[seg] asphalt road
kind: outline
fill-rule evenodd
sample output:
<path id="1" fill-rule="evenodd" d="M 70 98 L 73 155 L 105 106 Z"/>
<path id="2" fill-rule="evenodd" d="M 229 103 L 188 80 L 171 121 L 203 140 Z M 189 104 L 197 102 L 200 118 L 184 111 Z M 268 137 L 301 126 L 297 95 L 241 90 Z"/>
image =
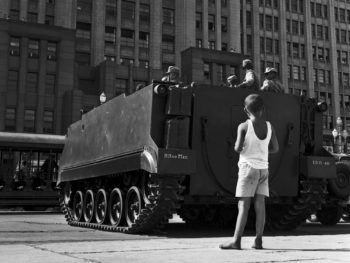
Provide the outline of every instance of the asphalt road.
<path id="1" fill-rule="evenodd" d="M 267 232 L 264 238 L 264 250 L 255 250 L 250 248 L 254 238 L 254 232 L 247 230 L 240 251 L 232 250 L 223 251 L 218 248 L 219 244 L 230 240 L 234 230 L 206 229 L 195 229 L 187 227 L 176 215 L 163 231 L 149 235 L 131 235 L 119 233 L 112 233 L 67 226 L 63 215 L 48 213 L 25 213 L 21 212 L 9 213 L 0 212 L 0 262 L 12 263 L 33 262 L 57 262 L 61 263 L 70 262 L 91 262 L 95 263 L 104 262 L 192 262 L 295 262 L 350 262 L 350 223 L 340 223 L 332 227 L 326 227 L 316 223 L 307 223 L 290 232 Z"/>

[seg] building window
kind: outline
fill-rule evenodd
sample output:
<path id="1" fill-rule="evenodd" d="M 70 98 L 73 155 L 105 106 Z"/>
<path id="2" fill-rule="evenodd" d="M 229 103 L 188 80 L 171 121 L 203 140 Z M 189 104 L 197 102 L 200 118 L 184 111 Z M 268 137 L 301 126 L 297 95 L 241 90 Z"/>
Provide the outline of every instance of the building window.
<path id="1" fill-rule="evenodd" d="M 104 58 L 105 61 L 110 61 L 115 62 L 116 61 L 116 57 L 112 55 L 106 55 L 105 53 Z"/>
<path id="2" fill-rule="evenodd" d="M 348 73 L 344 73 L 343 76 L 343 87 L 344 85 L 347 89 L 348 88 L 350 84 L 349 81 L 349 74 Z"/>
<path id="3" fill-rule="evenodd" d="M 10 90 L 15 91 L 17 90 L 18 84 L 18 71 L 13 70 L 9 70 L 8 73 L 7 89 L 10 91 Z"/>
<path id="4" fill-rule="evenodd" d="M 215 50 L 216 46 L 215 45 L 215 41 L 209 41 L 208 44 L 209 49 Z"/>
<path id="5" fill-rule="evenodd" d="M 134 64 L 134 60 L 129 58 L 120 58 L 120 64 L 123 65 L 128 65 L 126 66 Z"/>
<path id="6" fill-rule="evenodd" d="M 28 22 L 37 23 L 38 19 L 38 15 L 37 13 L 29 12 L 28 12 L 27 16 L 27 20 Z"/>
<path id="7" fill-rule="evenodd" d="M 37 40 L 29 39 L 28 48 L 28 57 L 33 58 L 38 58 L 39 56 L 39 40 Z"/>
<path id="8" fill-rule="evenodd" d="M 265 53 L 265 41 L 264 37 L 260 37 L 260 51 L 261 53 Z"/>
<path id="9" fill-rule="evenodd" d="M 215 0 L 208 0 L 208 5 L 211 7 L 215 7 Z"/>
<path id="10" fill-rule="evenodd" d="M 52 74 L 47 74 L 46 77 L 45 90 L 45 94 L 47 94 L 54 95 L 55 91 L 55 82 L 56 76 Z"/>
<path id="11" fill-rule="evenodd" d="M 10 50 L 10 55 L 15 56 L 19 56 L 20 54 L 20 38 L 16 37 L 10 37 L 10 45 L 9 52 Z"/>
<path id="12" fill-rule="evenodd" d="M 111 48 L 114 52 L 114 47 L 116 39 L 116 28 L 111 26 L 105 26 L 105 34 L 104 38 L 105 42 L 105 45 L 111 45 Z"/>
<path id="13" fill-rule="evenodd" d="M 260 29 L 264 29 L 264 15 L 263 14 L 259 14 L 259 21 Z"/>
<path id="14" fill-rule="evenodd" d="M 318 83 L 323 84 L 325 83 L 325 71 L 323 69 L 319 69 L 318 72 Z"/>
<path id="15" fill-rule="evenodd" d="M 134 45 L 134 32 L 133 30 L 125 29 L 121 29 L 121 45 L 128 46 L 129 46 L 133 47 Z"/>
<path id="16" fill-rule="evenodd" d="M 346 51 L 342 51 L 341 54 L 341 63 L 344 64 L 348 64 L 348 53 Z"/>
<path id="17" fill-rule="evenodd" d="M 79 18 L 88 18 L 89 20 L 91 19 L 92 7 L 92 0 L 78 0 L 77 3 L 77 14 Z"/>
<path id="18" fill-rule="evenodd" d="M 128 80 L 126 79 L 118 79 L 120 78 L 116 79 L 116 85 L 115 87 L 116 91 L 116 95 L 118 95 L 126 92 L 128 86 L 127 83 L 128 85 Z"/>
<path id="19" fill-rule="evenodd" d="M 273 53 L 273 40 L 270 38 L 266 38 L 266 53 Z"/>
<path id="20" fill-rule="evenodd" d="M 274 31 L 276 31 L 276 33 L 279 29 L 279 18 L 278 17 L 274 17 Z"/>
<path id="21" fill-rule="evenodd" d="M 54 129 L 53 130 L 54 122 L 54 115 L 53 111 L 44 110 L 43 123 L 43 132 L 46 133 L 53 133 Z"/>
<path id="22" fill-rule="evenodd" d="M 202 27 L 202 13 L 198 13 L 197 11 L 196 16 L 196 29 L 201 29 Z"/>
<path id="23" fill-rule="evenodd" d="M 54 16 L 50 15 L 45 15 L 45 24 L 48 25 L 54 25 Z"/>
<path id="24" fill-rule="evenodd" d="M 50 60 L 55 61 L 57 57 L 57 43 L 53 42 L 51 42 L 49 41 L 47 45 L 47 60 Z"/>
<path id="25" fill-rule="evenodd" d="M 150 33 L 146 32 L 139 31 L 139 47 L 145 48 L 149 48 L 149 34 Z"/>
<path id="26" fill-rule="evenodd" d="M 140 22 L 143 23 L 147 23 L 147 25 L 150 21 L 150 6 L 145 4 L 140 4 Z"/>
<path id="27" fill-rule="evenodd" d="M 227 17 L 221 17 L 221 31 L 223 32 L 227 32 Z"/>
<path id="28" fill-rule="evenodd" d="M 35 132 L 35 110 L 31 110 L 27 109 L 24 112 L 24 132 Z"/>
<path id="29" fill-rule="evenodd" d="M 75 58 L 76 62 L 80 65 L 90 65 L 90 53 L 84 52 L 76 52 L 75 54 Z"/>
<path id="30" fill-rule="evenodd" d="M 116 21 L 117 13 L 116 1 L 107 1 L 106 4 L 106 21 L 111 21 L 109 22 L 114 23 Z M 140 4 L 140 8 L 141 9 L 141 6 Z M 141 11 L 140 9 L 140 11 L 141 14 Z"/>
<path id="31" fill-rule="evenodd" d="M 206 80 L 210 80 L 211 78 L 211 67 L 210 63 L 204 63 L 203 65 L 203 69 L 204 77 Z"/>
<path id="32" fill-rule="evenodd" d="M 251 26 L 252 24 L 252 18 L 251 11 L 246 11 L 246 26 Z"/>
<path id="33" fill-rule="evenodd" d="M 222 43 L 221 46 L 221 50 L 223 51 L 227 51 L 227 43 Z"/>
<path id="34" fill-rule="evenodd" d="M 196 47 L 201 48 L 202 48 L 202 40 L 200 39 L 196 39 Z"/>
<path id="35" fill-rule="evenodd" d="M 279 53 L 279 40 L 275 40 L 274 43 L 274 49 L 275 55 L 278 55 Z"/>
<path id="36" fill-rule="evenodd" d="M 298 21 L 294 20 L 292 20 L 292 34 L 297 35 L 299 34 L 299 25 Z"/>
<path id="37" fill-rule="evenodd" d="M 208 15 L 208 30 L 213 31 L 215 31 L 215 16 L 213 15 Z"/>
<path id="38" fill-rule="evenodd" d="M 252 51 L 252 45 L 253 47 L 252 40 L 252 36 L 249 34 L 246 35 L 247 47 L 247 53 L 251 53 Z"/>
<path id="39" fill-rule="evenodd" d="M 174 15 L 175 11 L 173 9 L 165 8 L 163 8 L 163 23 L 165 24 L 174 25 L 174 21 L 175 13 Z"/>
<path id="40" fill-rule="evenodd" d="M 293 79 L 295 80 L 299 80 L 300 78 L 300 67 L 298 66 L 293 66 Z"/>
<path id="41" fill-rule="evenodd" d="M 265 29 L 268 31 L 272 31 L 272 26 L 273 28 L 272 21 L 272 16 L 268 15 L 266 15 L 265 18 Z"/>
<path id="42" fill-rule="evenodd" d="M 38 73 L 33 72 L 29 72 L 27 73 L 26 86 L 26 90 L 33 93 L 37 92 L 38 80 Z"/>
<path id="43" fill-rule="evenodd" d="M 175 40 L 174 36 L 170 35 L 163 35 L 162 38 L 162 50 L 168 52 L 173 53 L 175 50 Z"/>
<path id="44" fill-rule="evenodd" d="M 142 68 L 149 68 L 149 61 L 145 60 L 139 60 L 139 67 Z"/>
<path id="45" fill-rule="evenodd" d="M 91 24 L 87 23 L 79 22 L 77 22 L 76 27 L 76 37 L 79 38 L 86 39 L 90 39 L 91 35 Z"/>
<path id="46" fill-rule="evenodd" d="M 14 108 L 6 108 L 5 115 L 5 131 L 15 131 L 16 129 L 16 109 Z"/>

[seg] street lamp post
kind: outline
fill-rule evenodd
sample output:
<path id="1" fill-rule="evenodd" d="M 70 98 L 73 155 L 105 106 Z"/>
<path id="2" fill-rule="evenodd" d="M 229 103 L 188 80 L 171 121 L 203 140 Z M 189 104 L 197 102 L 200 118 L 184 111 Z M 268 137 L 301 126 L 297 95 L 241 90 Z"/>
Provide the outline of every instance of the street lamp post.
<path id="1" fill-rule="evenodd" d="M 349 134 L 348 133 L 346 129 L 345 129 L 342 131 L 343 122 L 341 118 L 339 116 L 336 121 L 336 127 L 332 132 L 332 133 L 334 140 L 334 152 L 338 153 L 342 153 L 347 152 L 347 138 Z"/>

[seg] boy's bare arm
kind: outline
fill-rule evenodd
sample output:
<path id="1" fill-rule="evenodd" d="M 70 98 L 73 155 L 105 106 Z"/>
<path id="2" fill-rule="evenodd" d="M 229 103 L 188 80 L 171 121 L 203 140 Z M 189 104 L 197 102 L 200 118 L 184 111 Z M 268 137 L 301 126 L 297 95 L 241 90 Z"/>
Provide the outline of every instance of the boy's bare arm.
<path id="1" fill-rule="evenodd" d="M 276 134 L 274 129 L 271 125 L 272 130 L 271 139 L 269 145 L 269 153 L 273 154 L 274 153 L 278 153 L 279 149 L 279 146 Z"/>
<path id="2" fill-rule="evenodd" d="M 238 127 L 237 132 L 237 136 L 234 149 L 237 153 L 240 153 L 243 149 L 243 144 L 245 139 L 246 129 L 247 131 L 246 123 L 241 123 Z"/>

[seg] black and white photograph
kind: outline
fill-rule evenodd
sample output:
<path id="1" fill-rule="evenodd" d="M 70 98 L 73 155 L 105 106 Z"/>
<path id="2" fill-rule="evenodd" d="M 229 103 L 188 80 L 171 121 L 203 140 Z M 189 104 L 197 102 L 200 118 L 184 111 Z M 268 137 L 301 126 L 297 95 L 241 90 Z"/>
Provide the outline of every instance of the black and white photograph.
<path id="1" fill-rule="evenodd" d="M 0 262 L 13 263 L 135 263 L 289 262 L 350 262 L 350 0 L 0 0 Z"/>

